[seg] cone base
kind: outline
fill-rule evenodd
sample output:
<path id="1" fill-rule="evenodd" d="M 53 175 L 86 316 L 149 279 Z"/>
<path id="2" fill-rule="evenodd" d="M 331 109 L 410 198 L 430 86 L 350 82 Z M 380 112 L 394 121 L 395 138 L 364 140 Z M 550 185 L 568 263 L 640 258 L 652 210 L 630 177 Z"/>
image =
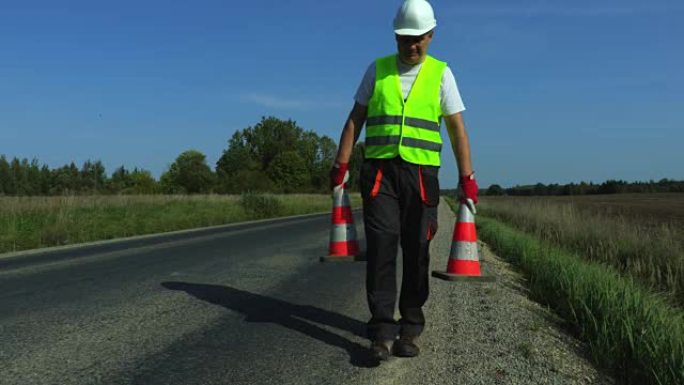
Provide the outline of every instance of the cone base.
<path id="1" fill-rule="evenodd" d="M 442 279 L 448 281 L 454 281 L 477 282 L 495 282 L 496 278 L 493 276 L 486 276 L 478 275 L 480 276 L 470 275 L 461 275 L 451 274 L 444 271 L 432 271 L 432 276 L 436 278 Z"/>
<path id="2" fill-rule="evenodd" d="M 446 272 L 450 274 L 456 275 L 471 276 L 478 276 L 482 275 L 481 270 L 481 266 L 480 261 L 463 260 L 455 259 L 450 258 L 447 267 Z"/>
<path id="3" fill-rule="evenodd" d="M 359 254 L 359 246 L 356 240 L 348 240 L 350 241 L 331 242 L 329 246 L 329 252 L 328 250 L 330 256 L 355 256 Z"/>
<path id="4" fill-rule="evenodd" d="M 320 257 L 320 262 L 353 262 L 356 260 L 356 256 L 337 256 L 332 255 L 328 256 Z"/>
<path id="5" fill-rule="evenodd" d="M 324 256 L 319 258 L 320 262 L 366 262 L 367 260 L 366 256 L 364 251 L 364 253 L 359 253 L 356 255 L 330 255 Z"/>

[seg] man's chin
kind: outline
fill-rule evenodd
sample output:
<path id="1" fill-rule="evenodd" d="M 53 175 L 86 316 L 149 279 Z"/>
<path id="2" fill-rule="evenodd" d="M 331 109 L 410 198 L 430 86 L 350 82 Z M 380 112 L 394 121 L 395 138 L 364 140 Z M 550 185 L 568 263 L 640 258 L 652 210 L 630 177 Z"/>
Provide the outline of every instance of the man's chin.
<path id="1" fill-rule="evenodd" d="M 414 65 L 418 64 L 420 61 L 420 57 L 418 56 L 412 56 L 408 57 L 404 56 L 400 56 L 401 59 L 405 64 Z"/>

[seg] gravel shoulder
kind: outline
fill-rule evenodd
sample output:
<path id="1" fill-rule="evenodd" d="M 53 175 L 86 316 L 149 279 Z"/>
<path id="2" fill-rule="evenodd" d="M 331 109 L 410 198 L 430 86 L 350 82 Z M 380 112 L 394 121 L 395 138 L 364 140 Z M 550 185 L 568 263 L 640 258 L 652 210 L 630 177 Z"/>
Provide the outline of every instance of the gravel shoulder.
<path id="1" fill-rule="evenodd" d="M 448 282 L 432 278 L 430 298 L 426 306 L 427 328 L 420 340 L 421 356 L 412 359 L 394 358 L 371 371 L 363 373 L 360 383 L 388 384 L 614 384 L 613 380 L 593 367 L 589 361 L 586 347 L 562 329 L 562 321 L 554 313 L 528 298 L 523 277 L 506 262 L 483 245 L 486 272 L 496 277 L 495 283 Z M 449 253 L 455 217 L 444 200 L 439 209 L 439 231 L 431 246 L 432 270 L 445 269 Z"/>

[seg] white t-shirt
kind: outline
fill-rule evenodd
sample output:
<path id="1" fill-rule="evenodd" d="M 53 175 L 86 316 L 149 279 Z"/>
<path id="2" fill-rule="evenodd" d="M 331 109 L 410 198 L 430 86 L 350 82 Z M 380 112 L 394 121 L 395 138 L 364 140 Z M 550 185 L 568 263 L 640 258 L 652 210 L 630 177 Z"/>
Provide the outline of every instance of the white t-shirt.
<path id="1" fill-rule="evenodd" d="M 464 111 L 465 107 L 461 98 L 454 76 L 448 65 L 443 72 L 440 88 L 440 104 L 444 116 L 450 115 Z M 374 90 L 375 82 L 375 60 L 369 66 L 357 91 L 355 97 L 355 101 L 362 105 L 367 106 Z M 403 97 L 406 99 L 420 69 L 422 63 L 414 66 L 408 65 L 397 59 L 397 65 L 401 83 Z"/>

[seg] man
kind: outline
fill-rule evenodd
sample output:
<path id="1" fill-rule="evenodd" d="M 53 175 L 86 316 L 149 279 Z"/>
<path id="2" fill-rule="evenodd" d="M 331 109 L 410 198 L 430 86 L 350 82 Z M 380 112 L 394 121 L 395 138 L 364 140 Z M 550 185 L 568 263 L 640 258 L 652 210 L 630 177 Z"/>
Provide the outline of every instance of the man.
<path id="1" fill-rule="evenodd" d="M 355 102 L 343 129 L 335 165 L 331 171 L 331 186 L 340 185 L 347 170 L 353 146 L 359 136 L 361 127 L 366 123 L 365 155 L 360 179 L 367 246 L 366 290 L 371 317 L 367 325 L 368 335 L 371 340 L 371 353 L 376 359 L 385 360 L 393 353 L 398 356 L 411 357 L 420 354 L 416 341 L 426 324 L 422 308 L 428 297 L 429 265 L 429 244 L 437 229 L 437 206 L 439 202 L 438 174 L 442 141 L 440 135 L 441 118 L 445 121 L 460 174 L 461 200 L 470 199 L 477 204 L 477 188 L 470 158 L 470 148 L 461 113 L 464 109 L 453 74 L 446 64 L 427 55 L 436 24 L 432 8 L 426 0 L 406 0 L 399 9 L 393 23 L 398 53 L 378 59 L 370 65 L 355 96 Z M 399 304 L 401 318 L 398 323 L 394 318 L 396 298 L 396 258 L 400 240 L 403 253 L 403 274 Z"/>

